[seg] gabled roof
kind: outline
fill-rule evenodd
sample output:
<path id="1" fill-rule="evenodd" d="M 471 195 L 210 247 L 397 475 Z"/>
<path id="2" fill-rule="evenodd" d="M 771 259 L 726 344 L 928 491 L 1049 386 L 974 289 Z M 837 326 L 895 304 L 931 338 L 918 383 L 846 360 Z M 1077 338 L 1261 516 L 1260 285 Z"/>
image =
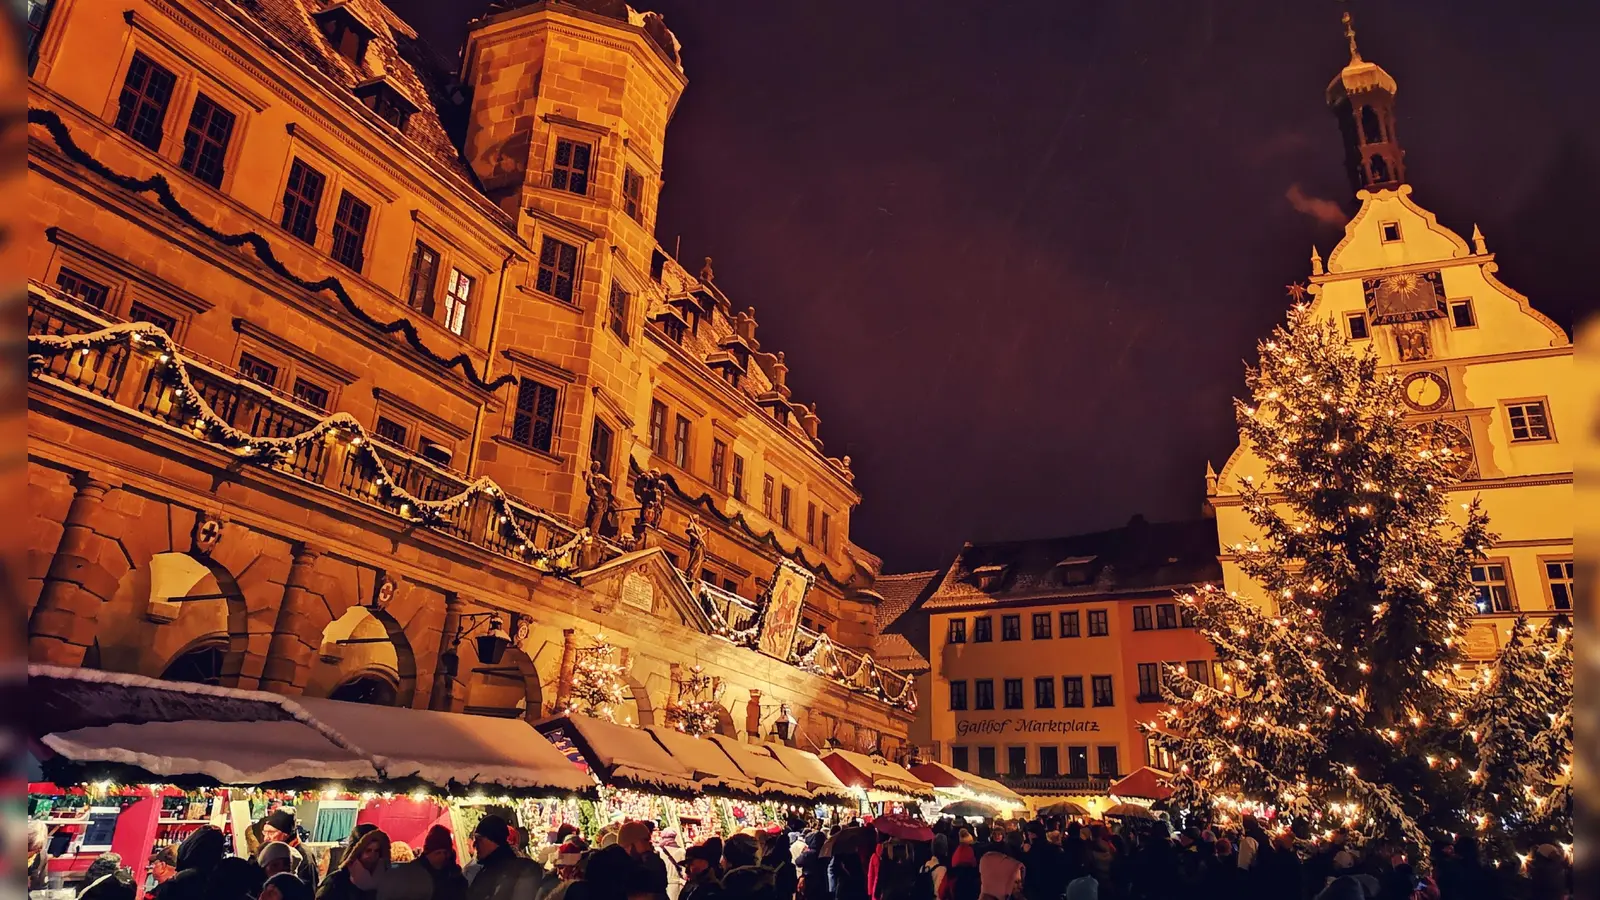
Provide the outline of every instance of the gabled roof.
<path id="1" fill-rule="evenodd" d="M 938 569 L 894 575 L 883 575 L 876 578 L 870 591 L 883 599 L 876 608 L 876 620 L 880 631 L 886 630 L 910 609 L 940 573 Z"/>
<path id="2" fill-rule="evenodd" d="M 884 633 L 873 637 L 872 654 L 875 660 L 885 668 L 904 674 L 916 674 L 931 670 L 931 665 L 924 655 L 917 650 L 904 635 L 893 633 Z"/>
<path id="3" fill-rule="evenodd" d="M 1066 537 L 966 545 L 921 606 L 929 610 L 1096 597 L 1128 592 L 1152 592 L 1221 580 L 1216 523 L 1211 519 L 1150 524 L 1141 516 L 1135 516 L 1125 527 Z"/>

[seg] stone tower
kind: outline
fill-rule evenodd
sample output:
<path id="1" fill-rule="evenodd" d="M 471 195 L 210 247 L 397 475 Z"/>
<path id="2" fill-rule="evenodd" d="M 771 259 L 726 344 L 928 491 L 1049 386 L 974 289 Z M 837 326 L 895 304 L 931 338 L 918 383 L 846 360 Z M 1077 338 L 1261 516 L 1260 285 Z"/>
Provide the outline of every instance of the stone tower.
<path id="1" fill-rule="evenodd" d="M 1395 109 L 1396 81 L 1381 66 L 1363 59 L 1359 51 L 1350 15 L 1346 12 L 1343 17 L 1350 55 L 1349 62 L 1330 83 L 1326 92 L 1327 103 L 1339 120 L 1345 143 L 1346 165 L 1356 190 L 1392 189 L 1405 182 L 1404 154 L 1396 132 Z"/>

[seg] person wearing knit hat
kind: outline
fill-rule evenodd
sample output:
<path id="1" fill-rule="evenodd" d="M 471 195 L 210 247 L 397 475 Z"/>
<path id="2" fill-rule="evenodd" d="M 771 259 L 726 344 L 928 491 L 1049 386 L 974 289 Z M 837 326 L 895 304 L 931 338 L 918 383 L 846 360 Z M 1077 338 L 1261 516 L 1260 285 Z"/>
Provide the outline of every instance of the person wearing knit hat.
<path id="1" fill-rule="evenodd" d="M 378 884 L 377 900 L 462 900 L 469 889 L 468 883 L 460 867 L 456 864 L 454 840 L 449 830 L 442 825 L 431 826 L 425 837 L 420 852 L 410 861 L 395 866 Z"/>
<path id="2" fill-rule="evenodd" d="M 480 866 L 476 874 L 471 880 L 467 895 L 470 900 L 511 900 L 531 895 L 543 875 L 536 863 L 518 856 L 511 845 L 511 825 L 499 815 L 489 814 L 480 819 L 472 834 L 472 847 Z"/>
<path id="3" fill-rule="evenodd" d="M 295 853 L 298 859 L 291 870 L 306 886 L 314 888 L 318 880 L 318 868 L 316 859 L 311 848 L 302 845 L 300 840 L 294 812 L 291 807 L 281 806 L 269 814 L 262 826 L 262 835 L 264 842 L 282 842 L 288 845 Z"/>
<path id="4" fill-rule="evenodd" d="M 258 900 L 312 900 L 312 892 L 292 873 L 280 873 L 267 879 L 258 896 Z"/>
<path id="5" fill-rule="evenodd" d="M 292 848 L 286 843 L 279 841 L 274 841 L 263 845 L 257 855 L 256 860 L 269 878 L 281 872 L 289 872 L 293 870 L 296 864 L 297 858 Z"/>

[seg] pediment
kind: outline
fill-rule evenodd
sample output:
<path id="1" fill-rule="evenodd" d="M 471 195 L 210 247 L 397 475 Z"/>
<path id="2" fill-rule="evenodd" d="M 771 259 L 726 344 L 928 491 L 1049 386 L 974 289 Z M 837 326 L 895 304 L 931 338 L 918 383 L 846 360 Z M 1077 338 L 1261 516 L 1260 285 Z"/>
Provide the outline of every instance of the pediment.
<path id="1" fill-rule="evenodd" d="M 582 588 L 591 592 L 618 613 L 648 614 L 708 634 L 714 634 L 715 628 L 700 602 L 662 548 L 657 547 L 625 553 L 594 568 L 574 574 L 573 580 Z"/>

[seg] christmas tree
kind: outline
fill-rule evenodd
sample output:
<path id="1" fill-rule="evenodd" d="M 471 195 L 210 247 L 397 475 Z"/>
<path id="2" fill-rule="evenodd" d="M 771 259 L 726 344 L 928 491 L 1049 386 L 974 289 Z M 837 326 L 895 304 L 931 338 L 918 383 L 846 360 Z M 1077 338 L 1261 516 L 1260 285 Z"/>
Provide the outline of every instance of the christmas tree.
<path id="1" fill-rule="evenodd" d="M 1265 464 L 1265 482 L 1245 478 L 1239 493 L 1257 539 L 1228 548 L 1262 593 L 1251 600 L 1210 587 L 1183 598 L 1216 651 L 1218 677 L 1213 685 L 1171 670 L 1163 680 L 1163 696 L 1173 706 L 1145 728 L 1181 762 L 1174 781 L 1178 804 L 1233 809 L 1272 809 L 1321 831 L 1345 827 L 1355 839 L 1389 837 L 1421 850 L 1433 834 L 1460 823 L 1461 760 L 1450 752 L 1470 693 L 1458 675 L 1467 623 L 1474 611 L 1470 564 L 1490 543 L 1485 517 L 1474 500 L 1452 520 L 1447 491 L 1460 458 L 1430 432 L 1405 421 L 1400 378 L 1380 366 L 1374 352 L 1352 352 L 1339 327 L 1298 306 L 1260 347 L 1260 362 L 1246 371 L 1251 400 L 1235 402 L 1242 437 Z"/>
<path id="2" fill-rule="evenodd" d="M 564 713 L 576 712 L 614 722 L 616 711 L 631 695 L 631 688 L 625 680 L 627 669 L 614 645 L 606 641 L 604 635 L 600 633 L 591 647 L 580 650 L 574 666 L 572 682 Z"/>

